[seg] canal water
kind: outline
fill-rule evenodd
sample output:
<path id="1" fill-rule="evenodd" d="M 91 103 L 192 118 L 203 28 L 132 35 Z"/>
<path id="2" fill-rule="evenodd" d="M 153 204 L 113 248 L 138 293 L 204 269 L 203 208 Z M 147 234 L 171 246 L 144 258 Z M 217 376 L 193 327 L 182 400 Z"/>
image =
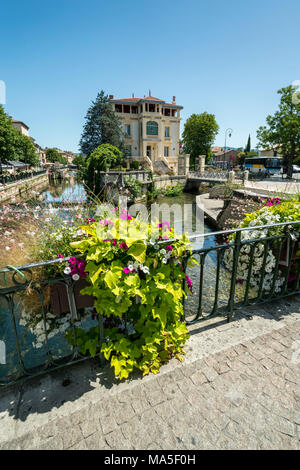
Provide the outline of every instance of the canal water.
<path id="1" fill-rule="evenodd" d="M 8 308 L 6 301 L 2 299 L 0 303 L 0 340 L 4 341 L 6 346 L 6 365 L 0 363 L 0 379 L 17 372 L 17 368 L 18 354 L 16 348 L 13 320 Z M 21 355 L 26 368 L 31 368 L 43 364 L 46 360 L 46 348 L 35 349 L 31 346 L 35 338 L 27 329 L 18 323 L 24 307 L 20 301 L 15 314 L 17 321 L 16 327 L 21 347 Z M 63 202 L 75 203 L 85 201 L 87 197 L 83 186 L 75 181 L 72 181 L 67 184 L 60 184 L 53 187 L 46 188 L 41 194 L 40 200 L 48 204 Z M 203 298 L 204 302 L 203 306 L 207 311 L 211 310 L 214 299 L 214 291 L 216 272 L 216 252 L 212 251 L 207 254 L 205 262 L 205 281 Z M 164 204 L 172 206 L 176 205 L 182 208 L 182 215 L 174 219 L 174 225 L 179 233 L 181 230 L 181 225 L 185 209 L 195 204 L 196 196 L 183 193 L 175 197 L 162 197 L 158 199 L 157 204 Z M 199 265 L 194 268 L 188 268 L 187 273 L 192 280 L 194 296 L 189 295 L 185 306 L 189 319 L 196 313 L 198 305 L 199 281 Z M 62 335 L 57 335 L 48 342 L 53 356 L 58 358 L 66 355 L 71 351 Z M 197 238 L 193 240 L 193 249 L 214 247 L 216 241 L 214 236 L 209 236 L 205 238 Z M 83 328 L 89 327 L 96 323 L 89 317 L 82 325 Z M 212 229 L 208 225 L 204 224 L 200 232 L 212 233 Z M 222 287 L 228 290 L 228 284 L 226 280 Z M 190 226 L 196 226 L 192 220 Z"/>

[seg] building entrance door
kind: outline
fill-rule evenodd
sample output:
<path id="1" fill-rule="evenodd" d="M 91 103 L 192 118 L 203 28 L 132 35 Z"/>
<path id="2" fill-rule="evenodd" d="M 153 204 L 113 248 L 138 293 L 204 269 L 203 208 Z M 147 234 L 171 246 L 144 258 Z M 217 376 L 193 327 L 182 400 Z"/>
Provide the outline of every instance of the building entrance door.
<path id="1" fill-rule="evenodd" d="M 147 155 L 151 160 L 151 146 L 147 146 L 147 151 L 146 149 Z"/>

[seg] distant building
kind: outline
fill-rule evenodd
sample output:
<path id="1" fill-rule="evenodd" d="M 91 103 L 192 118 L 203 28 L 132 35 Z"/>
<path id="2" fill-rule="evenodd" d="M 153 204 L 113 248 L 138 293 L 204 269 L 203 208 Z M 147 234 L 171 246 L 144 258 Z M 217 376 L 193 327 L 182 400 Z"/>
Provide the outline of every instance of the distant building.
<path id="1" fill-rule="evenodd" d="M 115 99 L 113 95 L 109 97 L 115 111 L 122 120 L 122 129 L 127 152 L 128 159 L 136 160 L 142 163 L 146 162 L 151 166 L 158 161 L 162 161 L 176 172 L 178 171 L 179 140 L 180 136 L 180 112 L 183 107 L 177 104 L 175 96 L 173 96 L 172 103 L 153 97 L 149 89 L 149 96 L 142 98 L 135 98 L 133 94 L 131 98 Z"/>
<path id="2" fill-rule="evenodd" d="M 29 128 L 24 122 L 15 120 L 12 120 L 12 125 L 21 132 L 21 134 L 26 136 L 29 137 Z"/>
<path id="3" fill-rule="evenodd" d="M 225 149 L 221 147 L 213 147 L 212 150 L 213 155 L 211 161 L 212 164 L 214 164 L 219 167 L 224 168 L 231 168 L 237 165 L 238 163 L 238 150 L 234 149 Z"/>
<path id="4" fill-rule="evenodd" d="M 279 150 L 278 146 L 274 146 L 276 147 L 273 149 L 260 150 L 259 152 L 260 156 L 275 157 L 282 157 L 282 155 L 280 153 L 280 148 Z"/>
<path id="5" fill-rule="evenodd" d="M 70 151 L 62 150 L 58 148 L 54 147 L 56 151 L 62 155 L 60 156 L 62 156 L 67 159 L 68 164 L 72 164 L 74 159 L 76 155 L 76 154 Z M 47 148 L 46 149 L 47 151 Z"/>
<path id="6" fill-rule="evenodd" d="M 40 163 L 41 164 L 45 164 L 46 160 L 46 153 L 44 149 L 38 144 L 36 143 L 34 138 L 29 135 L 29 126 L 27 126 L 24 122 L 12 119 L 12 124 L 16 129 L 20 131 L 21 134 L 29 138 L 32 142 L 35 147 L 37 153 L 39 157 Z"/>

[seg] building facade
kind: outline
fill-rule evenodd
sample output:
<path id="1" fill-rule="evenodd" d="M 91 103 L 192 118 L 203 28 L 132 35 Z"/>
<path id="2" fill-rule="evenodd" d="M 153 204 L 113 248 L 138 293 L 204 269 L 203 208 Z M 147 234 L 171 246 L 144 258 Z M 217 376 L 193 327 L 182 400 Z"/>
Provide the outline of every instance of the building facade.
<path id="1" fill-rule="evenodd" d="M 232 168 L 238 165 L 238 154 L 239 152 L 235 149 L 226 149 L 218 147 L 214 147 L 212 150 L 213 155 L 212 156 L 211 163 L 221 168 L 228 169 Z"/>
<path id="2" fill-rule="evenodd" d="M 142 98 L 134 98 L 114 99 L 114 95 L 110 95 L 110 101 L 115 111 L 121 119 L 123 132 L 127 155 L 131 159 L 142 162 L 146 162 L 151 166 L 157 161 L 162 161 L 170 168 L 176 172 L 178 168 L 179 142 L 180 136 L 180 112 L 183 107 L 177 104 L 174 95 L 172 103 L 168 103 L 158 98 L 153 97 L 149 90 L 149 96 Z"/>

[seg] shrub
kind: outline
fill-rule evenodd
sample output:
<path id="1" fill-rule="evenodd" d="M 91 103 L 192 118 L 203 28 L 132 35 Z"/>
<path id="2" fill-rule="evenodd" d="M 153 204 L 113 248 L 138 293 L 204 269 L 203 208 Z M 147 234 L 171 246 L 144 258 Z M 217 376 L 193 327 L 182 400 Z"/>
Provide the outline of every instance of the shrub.
<path id="1" fill-rule="evenodd" d="M 130 168 L 135 169 L 133 170 L 138 170 L 140 166 L 140 163 L 138 161 L 134 160 L 135 161 L 131 161 L 130 164 Z"/>

